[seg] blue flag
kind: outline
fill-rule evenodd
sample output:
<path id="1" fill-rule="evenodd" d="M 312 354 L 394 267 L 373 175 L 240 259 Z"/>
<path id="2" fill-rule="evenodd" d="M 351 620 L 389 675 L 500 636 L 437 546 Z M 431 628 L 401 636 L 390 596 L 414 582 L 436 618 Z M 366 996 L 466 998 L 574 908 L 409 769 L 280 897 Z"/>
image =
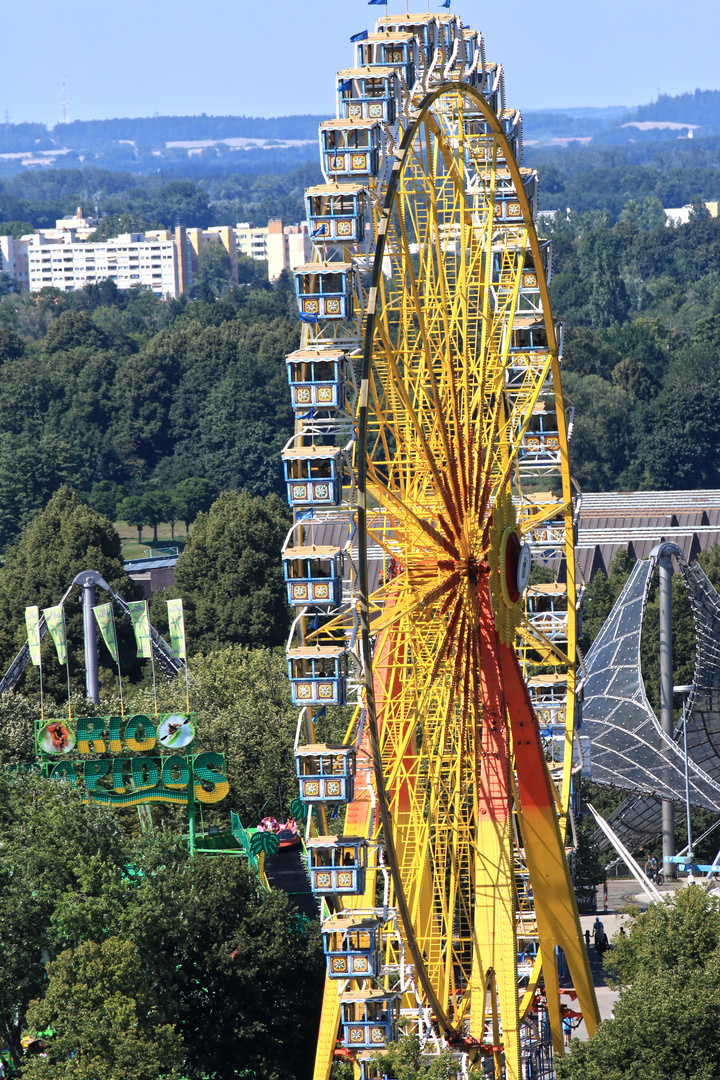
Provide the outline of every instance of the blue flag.
<path id="1" fill-rule="evenodd" d="M 443 0 L 445 1 L 439 5 L 443 8 L 449 9 L 450 8 L 451 0 Z"/>
<path id="2" fill-rule="evenodd" d="M 361 32 L 351 36 L 350 41 L 352 43 L 364 40 L 368 38 L 368 32 L 369 31 L 365 30 Z"/>
<path id="3" fill-rule="evenodd" d="M 314 237 L 321 235 L 325 235 L 327 232 L 327 225 L 328 224 L 324 223 L 315 230 L 311 232 L 311 236 Z"/>
<path id="4" fill-rule="evenodd" d="M 318 324 L 318 316 L 315 314 L 310 314 L 300 313 L 299 316 L 301 322 L 305 323 L 314 324 Z"/>
<path id="5" fill-rule="evenodd" d="M 341 93 L 348 91 L 352 89 L 352 80 L 345 80 L 340 83 L 337 90 Z"/>
<path id="6" fill-rule="evenodd" d="M 369 6 L 376 5 L 387 5 L 388 0 L 368 0 L 368 2 Z"/>

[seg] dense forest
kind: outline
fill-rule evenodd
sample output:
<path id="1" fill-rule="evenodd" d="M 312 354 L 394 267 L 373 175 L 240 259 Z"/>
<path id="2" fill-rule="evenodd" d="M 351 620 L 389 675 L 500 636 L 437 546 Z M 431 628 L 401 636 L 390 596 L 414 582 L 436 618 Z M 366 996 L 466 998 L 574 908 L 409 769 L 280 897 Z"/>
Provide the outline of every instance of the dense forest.
<path id="1" fill-rule="evenodd" d="M 322 175 L 317 165 L 305 164 L 286 174 L 230 173 L 198 184 L 190 180 L 172 180 L 166 183 L 161 177 L 144 178 L 125 172 L 114 172 L 95 168 L 30 171 L 0 182 L 0 234 L 22 235 L 36 228 L 54 228 L 57 218 L 74 215 L 79 205 L 88 216 L 130 215 L 135 232 L 149 226 L 173 228 L 177 225 L 206 228 L 211 225 L 236 225 L 238 221 L 247 221 L 253 225 L 266 225 L 269 218 L 279 217 L 292 224 L 305 218 L 304 187 L 321 181 Z"/>
<path id="2" fill-rule="evenodd" d="M 36 228 L 52 228 L 59 217 L 73 215 L 78 205 L 90 216 L 132 214 L 135 229 L 157 225 L 199 227 L 230 225 L 243 221 L 262 226 L 273 216 L 292 224 L 305 218 L 303 188 L 323 180 L 317 161 L 293 162 L 283 171 L 268 159 L 264 169 L 243 171 L 229 163 L 220 170 L 203 169 L 201 162 L 191 168 L 158 172 L 145 176 L 128 171 L 89 167 L 29 170 L 0 179 L 0 233 L 22 234 Z M 697 200 L 720 200 L 720 136 L 711 138 L 614 147 L 551 148 L 528 147 L 523 163 L 540 171 L 540 209 L 581 212 L 608 210 L 612 223 L 618 220 L 628 201 L 655 197 L 663 207 L 680 207 Z"/>
<path id="3" fill-rule="evenodd" d="M 120 497 L 173 486 L 190 477 L 205 479 L 218 491 L 244 488 L 256 495 L 282 492 L 279 452 L 291 431 L 284 358 L 300 340 L 292 284 L 286 276 L 270 287 L 250 263 L 248 284 L 234 286 L 216 275 L 201 288 L 201 298 L 164 302 L 148 292 L 119 292 L 110 282 L 65 295 L 48 288 L 38 296 L 8 292 L 0 301 L 0 543 L 4 548 L 63 482 L 91 499 L 95 484 L 114 484 Z M 543 222 L 554 243 L 553 307 L 567 322 L 564 363 L 566 393 L 574 404 L 573 470 L 581 486 L 589 490 L 720 486 L 720 221 L 707 216 L 700 204 L 688 226 L 666 228 L 659 200 L 650 196 L 626 203 L 616 224 L 605 210 Z"/>
<path id="4" fill-rule="evenodd" d="M 92 500 L 95 485 L 119 484 L 118 497 L 173 485 L 188 477 L 205 478 L 216 490 L 245 489 L 256 495 L 282 491 L 280 451 L 291 430 L 291 415 L 284 359 L 300 341 L 291 282 L 285 278 L 272 287 L 226 286 L 221 299 L 164 302 L 149 292 L 119 292 L 108 283 L 70 294 L 44 290 L 40 296 L 10 294 L 0 304 L 0 543 L 10 541 L 61 484 L 68 484 Z"/>
<path id="5" fill-rule="evenodd" d="M 547 230 L 553 234 L 556 271 L 551 286 L 554 312 L 567 320 L 563 387 L 576 408 L 572 452 L 573 472 L 586 490 L 715 487 L 720 485 L 720 276 L 717 268 L 720 255 L 720 221 L 704 215 L 701 207 L 687 226 L 666 228 L 658 202 L 652 197 L 626 207 L 619 222 L 610 228 L 607 215 L 596 213 L 558 221 Z"/>

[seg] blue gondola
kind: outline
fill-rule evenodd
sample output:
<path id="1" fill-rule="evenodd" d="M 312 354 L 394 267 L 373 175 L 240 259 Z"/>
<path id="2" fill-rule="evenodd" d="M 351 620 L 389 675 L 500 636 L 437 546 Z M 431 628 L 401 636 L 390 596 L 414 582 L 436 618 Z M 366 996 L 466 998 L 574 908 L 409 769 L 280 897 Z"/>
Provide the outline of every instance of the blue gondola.
<path id="1" fill-rule="evenodd" d="M 293 704 L 298 706 L 311 705 L 342 705 L 346 703 L 348 665 L 347 651 L 343 645 L 335 646 L 299 646 L 286 651 Z"/>
<path id="2" fill-rule="evenodd" d="M 285 446 L 282 455 L 288 502 L 290 506 L 341 506 L 344 475 L 343 451 L 340 447 L 310 445 L 312 446 Z"/>
<path id="3" fill-rule="evenodd" d="M 371 179 L 377 177 L 380 167 L 383 133 L 380 123 L 374 120 L 356 119 L 338 119 L 322 122 L 319 127 L 322 155 L 323 171 L 328 178 L 342 179 L 355 178 Z"/>
<path id="4" fill-rule="evenodd" d="M 307 842 L 311 888 L 314 894 L 320 896 L 332 894 L 345 895 L 360 895 L 364 894 L 367 863 L 367 842 L 363 837 L 329 836 L 313 837 Z"/>
<path id="5" fill-rule="evenodd" d="M 366 67 L 346 69 L 338 72 L 340 116 L 349 119 L 365 119 L 394 124 L 396 119 L 399 97 L 399 88 L 397 72 L 393 67 L 371 67 Z"/>
<path id="6" fill-rule="evenodd" d="M 341 1021 L 346 1049 L 370 1049 L 384 1046 L 397 1040 L 397 1026 L 399 1015 L 400 999 L 398 994 L 389 991 L 377 989 L 351 991 L 340 995 L 341 1013 Z"/>
<path id="7" fill-rule="evenodd" d="M 294 271 L 295 286 L 299 311 L 301 315 L 314 320 L 325 321 L 351 320 L 354 316 L 354 269 L 352 263 L 315 263 L 300 265 Z"/>
<path id="8" fill-rule="evenodd" d="M 351 802 L 354 796 L 354 784 L 356 760 L 356 749 L 351 746 L 324 744 L 308 744 L 297 748 L 295 756 L 300 798 L 303 803 L 316 804 L 342 804 Z"/>
<path id="9" fill-rule="evenodd" d="M 340 350 L 303 349 L 289 354 L 286 358 L 288 381 L 290 386 L 292 407 L 297 412 L 305 413 L 310 409 L 343 409 L 346 403 L 346 386 L 348 375 L 348 365 L 347 354 Z"/>
<path id="10" fill-rule="evenodd" d="M 323 946 L 325 955 L 327 976 L 332 979 L 364 979 L 379 976 L 381 967 L 382 934 L 383 916 L 371 915 L 358 915 L 351 912 L 341 912 L 323 921 L 322 929 Z"/>
<path id="11" fill-rule="evenodd" d="M 306 211 L 311 235 L 315 244 L 334 243 L 361 243 L 365 240 L 367 211 L 367 197 L 366 188 L 360 184 L 350 184 L 330 183 L 306 189 L 305 196 Z"/>
<path id="12" fill-rule="evenodd" d="M 306 545 L 297 547 L 286 548 L 283 552 L 283 567 L 286 585 L 288 603 L 292 606 L 338 606 L 342 601 L 343 560 L 341 548 L 330 545 Z"/>
<path id="13" fill-rule="evenodd" d="M 357 45 L 357 66 L 392 67 L 401 71 L 407 86 L 413 87 L 420 57 L 418 41 L 412 33 L 397 32 L 399 33 L 377 33 L 371 34 Z"/>

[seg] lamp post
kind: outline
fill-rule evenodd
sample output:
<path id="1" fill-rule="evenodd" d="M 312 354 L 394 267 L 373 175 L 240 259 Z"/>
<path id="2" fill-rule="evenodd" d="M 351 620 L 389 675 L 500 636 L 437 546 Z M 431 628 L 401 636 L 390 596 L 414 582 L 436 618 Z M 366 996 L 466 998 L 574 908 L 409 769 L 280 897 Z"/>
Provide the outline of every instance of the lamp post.
<path id="1" fill-rule="evenodd" d="M 687 742 L 687 697 L 692 691 L 692 685 L 673 686 L 673 693 L 682 695 L 682 711 L 684 754 L 685 787 L 686 805 L 687 841 L 687 853 L 689 861 L 689 871 L 688 882 L 693 883 L 692 861 L 693 857 L 691 827 L 691 814 L 689 792 L 689 764 Z"/>

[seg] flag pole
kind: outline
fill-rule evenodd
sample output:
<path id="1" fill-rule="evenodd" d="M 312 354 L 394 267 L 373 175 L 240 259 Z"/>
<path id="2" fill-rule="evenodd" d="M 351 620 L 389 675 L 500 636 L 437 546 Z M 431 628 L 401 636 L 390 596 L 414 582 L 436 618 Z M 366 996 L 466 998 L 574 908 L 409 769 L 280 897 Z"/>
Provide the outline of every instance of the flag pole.
<path id="1" fill-rule="evenodd" d="M 148 634 L 150 649 L 150 655 L 152 671 L 153 689 L 154 698 L 155 716 L 159 716 L 158 709 L 156 681 L 156 676 L 154 660 L 154 654 L 152 636 L 152 631 L 149 618 L 149 607 L 147 599 L 145 601 L 145 610 L 148 627 Z"/>
<path id="2" fill-rule="evenodd" d="M 43 684 L 42 661 L 42 652 L 40 647 L 40 660 L 39 667 L 40 689 L 41 718 L 41 723 L 44 723 L 44 703 Z M 41 638 L 40 646 L 42 645 L 42 640 Z"/>
<path id="3" fill-rule="evenodd" d="M 124 704 L 122 682 L 120 662 L 119 642 L 117 634 L 116 624 L 113 605 L 110 603 L 110 608 L 117 659 L 117 665 L 119 684 L 121 707 L 121 715 L 124 719 Z"/>
<path id="4" fill-rule="evenodd" d="M 66 663 L 68 697 L 68 719 L 72 721 L 71 704 L 70 673 L 69 660 L 69 651 L 65 617 L 64 604 L 60 604 L 63 623 L 63 629 L 65 641 Z"/>

